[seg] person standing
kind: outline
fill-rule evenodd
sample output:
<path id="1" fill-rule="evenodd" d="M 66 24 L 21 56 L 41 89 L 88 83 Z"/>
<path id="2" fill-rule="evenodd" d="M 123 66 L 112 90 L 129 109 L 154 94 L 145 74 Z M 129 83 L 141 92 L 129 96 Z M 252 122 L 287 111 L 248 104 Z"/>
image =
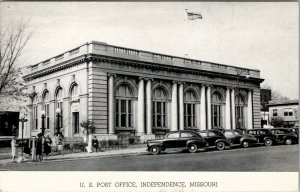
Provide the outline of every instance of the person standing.
<path id="1" fill-rule="evenodd" d="M 14 137 L 11 142 L 12 157 L 12 163 L 15 163 L 15 159 L 17 156 L 17 151 L 16 144 L 17 146 L 16 141 L 16 137 Z"/>
<path id="2" fill-rule="evenodd" d="M 42 161 L 43 157 L 42 150 L 43 152 L 43 137 L 42 133 L 39 133 L 38 136 L 38 138 L 36 142 L 36 153 L 38 161 Z"/>
<path id="3" fill-rule="evenodd" d="M 57 144 L 56 142 L 58 149 L 57 147 L 58 151 L 59 156 L 60 155 L 63 149 L 63 137 L 62 133 L 59 132 L 57 135 L 56 140 Z"/>
<path id="4" fill-rule="evenodd" d="M 47 158 L 51 152 L 51 148 L 52 140 L 49 136 L 48 133 L 45 137 L 45 140 L 43 144 L 44 146 L 44 152 L 46 156 Z"/>
<path id="5" fill-rule="evenodd" d="M 92 140 L 92 146 L 96 149 L 96 153 L 99 147 L 99 143 L 98 140 L 96 136 L 94 136 L 94 138 Z"/>

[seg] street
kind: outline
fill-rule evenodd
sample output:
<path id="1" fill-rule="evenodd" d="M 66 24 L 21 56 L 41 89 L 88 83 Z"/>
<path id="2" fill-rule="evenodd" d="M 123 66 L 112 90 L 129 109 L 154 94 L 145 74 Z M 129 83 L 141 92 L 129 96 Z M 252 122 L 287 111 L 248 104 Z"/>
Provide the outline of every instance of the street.
<path id="1" fill-rule="evenodd" d="M 10 171 L 264 171 L 271 172 L 275 171 L 286 172 L 297 172 L 299 169 L 299 145 L 281 145 L 268 147 L 261 146 L 244 149 L 242 148 L 238 148 L 222 151 L 218 151 L 214 150 L 206 152 L 190 153 L 177 151 L 177 152 L 172 151 L 158 155 L 138 155 L 122 157 L 108 157 L 104 158 L 98 157 L 86 159 L 59 161 L 46 161 L 41 163 L 33 162 L 29 163 L 11 164 L 1 165 L 0 169 Z"/>

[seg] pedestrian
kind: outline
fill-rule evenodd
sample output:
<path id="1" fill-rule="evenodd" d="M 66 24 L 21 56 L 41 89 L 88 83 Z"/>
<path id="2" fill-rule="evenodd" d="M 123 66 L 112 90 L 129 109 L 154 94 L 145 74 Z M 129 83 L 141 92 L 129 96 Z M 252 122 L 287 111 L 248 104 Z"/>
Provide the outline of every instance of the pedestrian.
<path id="1" fill-rule="evenodd" d="M 56 141 L 58 153 L 60 155 L 63 149 L 63 136 L 61 132 L 60 132 L 57 134 Z"/>
<path id="2" fill-rule="evenodd" d="M 96 153 L 99 147 L 99 143 L 98 140 L 96 136 L 94 136 L 94 138 L 92 140 L 92 146 L 96 149 Z"/>
<path id="3" fill-rule="evenodd" d="M 17 147 L 16 141 L 16 137 L 14 137 L 11 142 L 12 157 L 12 163 L 15 163 L 15 159 L 17 156 L 17 150 L 16 145 Z"/>
<path id="4" fill-rule="evenodd" d="M 24 142 L 24 156 L 25 158 L 29 158 L 30 152 L 29 142 L 26 140 Z"/>
<path id="5" fill-rule="evenodd" d="M 45 137 L 44 144 L 43 142 L 44 148 L 44 152 L 46 156 L 47 158 L 51 152 L 51 148 L 52 140 L 49 136 L 48 133 Z"/>
<path id="6" fill-rule="evenodd" d="M 36 136 L 38 136 L 38 138 L 36 142 L 36 153 L 38 160 L 38 161 L 42 161 L 43 159 L 43 153 L 42 155 L 43 147 L 43 135 L 44 134 L 40 133 Z"/>

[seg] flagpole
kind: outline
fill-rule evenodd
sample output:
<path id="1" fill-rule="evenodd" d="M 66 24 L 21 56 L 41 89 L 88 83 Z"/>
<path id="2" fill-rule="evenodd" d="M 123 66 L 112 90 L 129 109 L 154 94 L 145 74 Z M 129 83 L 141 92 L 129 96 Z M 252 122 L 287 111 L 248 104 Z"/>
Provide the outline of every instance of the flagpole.
<path id="1" fill-rule="evenodd" d="M 185 32 L 184 30 L 184 42 L 185 40 L 184 45 L 185 49 L 184 50 L 184 58 L 187 54 L 187 9 L 185 9 L 184 16 L 184 26 L 185 24 L 184 28 Z"/>

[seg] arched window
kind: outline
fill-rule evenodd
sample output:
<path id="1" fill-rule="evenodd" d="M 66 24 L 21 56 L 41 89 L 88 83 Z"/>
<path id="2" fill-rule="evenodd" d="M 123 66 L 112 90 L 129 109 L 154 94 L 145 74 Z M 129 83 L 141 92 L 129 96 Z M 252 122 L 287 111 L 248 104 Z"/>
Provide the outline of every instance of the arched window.
<path id="1" fill-rule="evenodd" d="M 46 127 L 44 128 L 49 129 L 49 122 L 50 124 L 49 119 L 49 103 L 50 99 L 49 96 L 49 92 L 47 91 L 45 91 L 43 97 L 43 104 L 44 108 L 42 109 L 45 111 Z"/>
<path id="2" fill-rule="evenodd" d="M 38 96 L 36 95 L 34 95 L 32 105 L 33 103 L 33 112 L 32 110 L 33 114 L 32 112 L 33 116 L 33 129 L 36 129 L 37 131 L 38 127 L 38 104 L 37 106 L 38 102 Z"/>
<path id="3" fill-rule="evenodd" d="M 56 114 L 56 118 L 59 118 L 55 121 L 59 122 L 57 124 L 57 127 L 58 125 L 60 129 L 61 128 L 63 127 L 63 90 L 62 88 L 58 88 L 55 96 L 56 109 L 54 110 L 60 109 L 60 113 L 58 114 Z"/>
<path id="4" fill-rule="evenodd" d="M 73 125 L 74 134 L 78 134 L 79 132 L 79 111 L 76 111 L 72 112 L 72 127 Z M 70 91 L 70 97 L 72 102 L 74 102 L 78 101 L 78 95 L 79 93 L 78 86 L 77 84 L 73 84 Z"/>
<path id="5" fill-rule="evenodd" d="M 235 106 L 236 122 L 236 127 L 239 128 L 245 128 L 245 119 L 244 112 L 245 102 L 244 98 L 240 95 L 237 95 L 235 98 Z"/>
<path id="6" fill-rule="evenodd" d="M 117 88 L 116 93 L 116 124 L 116 128 L 132 128 L 132 103 L 133 95 L 131 90 L 129 86 L 125 84 L 122 84 Z"/>
<path id="7" fill-rule="evenodd" d="M 187 128 L 195 128 L 196 126 L 196 97 L 194 92 L 190 90 L 186 92 L 184 98 L 184 127 Z"/>
<path id="8" fill-rule="evenodd" d="M 221 97 L 219 93 L 215 93 L 212 95 L 211 102 L 211 112 L 212 124 L 211 122 L 212 128 L 222 128 L 222 101 Z"/>
<path id="9" fill-rule="evenodd" d="M 165 91 L 160 87 L 159 87 L 155 89 L 153 93 L 153 104 L 152 108 L 153 116 L 152 121 L 153 119 L 152 125 L 153 123 L 153 128 L 164 128 L 168 127 L 166 125 L 166 103 L 167 97 Z"/>

